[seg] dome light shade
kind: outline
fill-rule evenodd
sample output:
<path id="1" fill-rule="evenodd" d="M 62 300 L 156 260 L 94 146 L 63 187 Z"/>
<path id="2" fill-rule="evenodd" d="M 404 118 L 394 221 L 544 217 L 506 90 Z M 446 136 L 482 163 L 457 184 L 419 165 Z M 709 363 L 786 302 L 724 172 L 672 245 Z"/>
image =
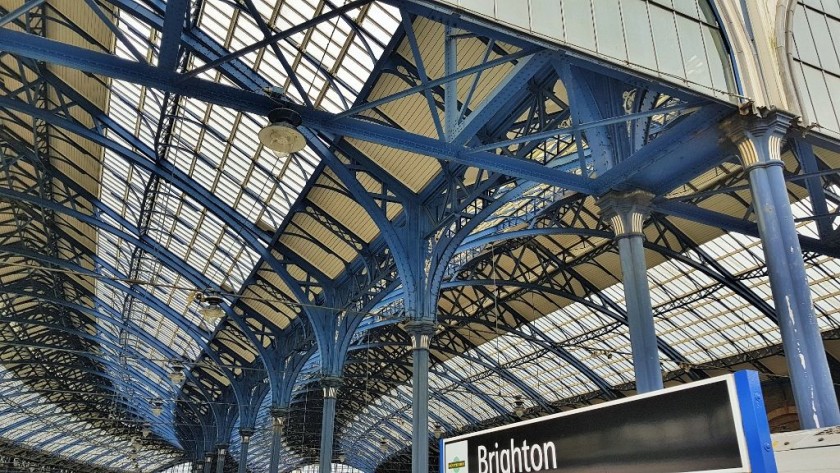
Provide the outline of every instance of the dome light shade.
<path id="1" fill-rule="evenodd" d="M 208 290 L 204 292 L 199 292 L 195 294 L 195 300 L 199 302 L 200 306 L 198 311 L 207 322 L 212 322 L 220 318 L 224 315 L 224 310 L 221 305 L 223 301 L 222 297 L 216 290 Z"/>
<path id="2" fill-rule="evenodd" d="M 216 320 L 220 318 L 224 315 L 224 310 L 217 304 L 208 303 L 208 305 L 199 309 L 199 312 L 203 317 L 206 321 L 211 322 Z"/>
<path id="3" fill-rule="evenodd" d="M 169 374 L 169 378 L 172 383 L 176 385 L 180 385 L 185 379 L 185 375 L 183 371 L 183 366 L 179 363 L 176 362 L 172 364 L 172 370 Z"/>
<path id="4" fill-rule="evenodd" d="M 514 402 L 514 407 L 513 411 L 514 415 L 518 417 L 522 417 L 524 415 L 525 411 L 524 403 L 522 399 L 521 400 L 521 396 L 517 395 Z"/>
<path id="5" fill-rule="evenodd" d="M 302 122 L 300 115 L 296 112 L 290 109 L 284 108 L 278 108 L 270 112 L 268 116 L 270 123 L 259 132 L 259 141 L 266 147 L 282 155 L 286 155 L 300 151 L 306 146 L 306 141 L 304 137 L 297 128 Z"/>

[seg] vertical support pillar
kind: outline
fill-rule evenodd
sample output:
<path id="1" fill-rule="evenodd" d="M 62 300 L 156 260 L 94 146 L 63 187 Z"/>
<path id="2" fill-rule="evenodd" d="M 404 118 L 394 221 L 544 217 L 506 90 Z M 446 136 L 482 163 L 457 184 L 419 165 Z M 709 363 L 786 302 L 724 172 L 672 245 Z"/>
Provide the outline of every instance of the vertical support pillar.
<path id="1" fill-rule="evenodd" d="M 217 454 L 216 473 L 224 473 L 224 466 L 227 453 L 227 444 L 220 444 L 217 448 Z"/>
<path id="2" fill-rule="evenodd" d="M 210 451 L 205 452 L 204 467 L 203 469 L 204 473 L 212 473 L 213 453 Z"/>
<path id="3" fill-rule="evenodd" d="M 457 92 L 457 80 L 450 80 L 444 84 L 444 129 L 447 140 L 451 140 L 454 136 L 459 116 Z M 456 73 L 458 68 L 457 63 L 457 39 L 454 29 L 447 24 L 444 28 L 444 75 L 450 76 Z"/>
<path id="4" fill-rule="evenodd" d="M 338 390 L 342 383 L 340 377 L 325 376 L 320 380 L 323 387 L 324 402 L 323 406 L 319 468 L 319 473 L 330 473 L 331 471 L 335 420 L 337 396 Z"/>
<path id="5" fill-rule="evenodd" d="M 781 332 L 786 361 L 790 372 L 792 388 L 802 429 L 808 429 L 840 425 L 840 414 L 823 342 L 814 310 L 803 258 L 785 182 L 781 157 L 781 141 L 794 118 L 779 112 L 772 112 L 763 117 L 733 117 L 723 127 L 738 148 L 742 163 L 747 170 L 752 198 L 771 286 L 775 309 Z"/>
<path id="6" fill-rule="evenodd" d="M 428 419 L 429 389 L 428 377 L 429 373 L 429 349 L 431 338 L 435 332 L 435 323 L 428 320 L 416 320 L 406 324 L 406 330 L 411 337 L 412 343 L 413 370 L 412 377 L 412 464 L 412 473 L 428 473 L 429 439 Z"/>
<path id="7" fill-rule="evenodd" d="M 286 415 L 287 415 L 287 409 L 279 407 L 272 407 L 270 411 L 272 418 L 272 434 L 270 458 L 269 469 L 269 473 L 278 473 L 279 469 L 279 459 L 280 455 L 282 434 Z"/>
<path id="8" fill-rule="evenodd" d="M 254 429 L 243 429 L 245 428 L 239 430 L 241 442 L 240 455 L 238 469 L 238 473 L 246 473 L 247 469 L 248 452 L 250 440 L 254 433 Z"/>
<path id="9" fill-rule="evenodd" d="M 663 389 L 663 382 L 649 290 L 646 274 L 647 269 L 644 253 L 644 243 L 643 224 L 649 213 L 648 207 L 652 196 L 642 190 L 624 193 L 611 193 L 601 198 L 598 203 L 604 217 L 608 219 L 614 230 L 619 252 L 630 336 L 637 392 L 642 393 Z"/>

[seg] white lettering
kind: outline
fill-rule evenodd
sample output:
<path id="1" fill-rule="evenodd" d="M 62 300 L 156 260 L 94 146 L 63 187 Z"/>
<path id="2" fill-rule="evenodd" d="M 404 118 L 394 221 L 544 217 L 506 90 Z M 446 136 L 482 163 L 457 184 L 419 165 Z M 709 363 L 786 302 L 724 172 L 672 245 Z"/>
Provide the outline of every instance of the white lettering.
<path id="1" fill-rule="evenodd" d="M 498 451 L 494 451 L 489 454 L 490 472 L 491 473 L 498 473 L 498 462 L 497 458 L 498 454 Z"/>
<path id="2" fill-rule="evenodd" d="M 516 446 L 516 441 L 511 437 L 508 448 L 499 449 L 499 443 L 493 443 L 494 450 L 488 451 L 487 447 L 480 444 L 477 448 L 478 473 L 535 473 L 558 468 L 556 445 L 551 441 L 540 444 L 528 445 L 527 440 L 523 440 L 520 447 Z"/>
<path id="3" fill-rule="evenodd" d="M 523 457 L 524 469 L 526 473 L 530 473 L 532 471 L 531 470 L 528 453 L 529 447 L 526 440 L 523 440 L 522 447 Z"/>
<path id="4" fill-rule="evenodd" d="M 532 469 L 536 472 L 542 470 L 543 462 L 543 451 L 539 448 L 539 444 L 535 446 L 532 446 L 531 451 L 530 457 Z"/>
<path id="5" fill-rule="evenodd" d="M 555 446 L 553 442 L 547 442 L 543 444 L 543 456 L 545 459 L 545 465 L 546 469 L 553 468 L 551 469 L 556 469 L 557 467 L 556 450 Z M 552 465 L 553 466 L 549 467 L 549 457 L 552 461 Z M 551 455 L 549 455 L 549 450 L 551 450 Z"/>
<path id="6" fill-rule="evenodd" d="M 523 465 L 528 462 L 523 462 L 522 453 L 521 449 L 515 446 L 514 440 L 511 438 L 510 445 L 510 458 L 511 466 L 512 473 L 523 472 L 524 468 Z"/>
<path id="7" fill-rule="evenodd" d="M 500 465 L 500 473 L 511 473 L 511 468 L 510 450 L 502 450 L 499 455 L 500 457 L 499 461 Z"/>

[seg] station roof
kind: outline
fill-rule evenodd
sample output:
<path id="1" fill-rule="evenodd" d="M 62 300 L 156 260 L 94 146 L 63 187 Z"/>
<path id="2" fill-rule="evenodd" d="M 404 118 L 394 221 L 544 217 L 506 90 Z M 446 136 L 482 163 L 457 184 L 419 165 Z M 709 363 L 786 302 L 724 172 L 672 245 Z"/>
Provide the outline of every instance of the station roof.
<path id="1" fill-rule="evenodd" d="M 532 416 L 633 394 L 634 380 L 617 247 L 609 224 L 601 217 L 597 198 L 609 191 L 642 188 L 653 196 L 645 229 L 648 271 L 662 367 L 669 383 L 682 383 L 749 366 L 770 378 L 786 376 L 773 304 L 745 175 L 717 124 L 736 112 L 737 87 L 719 24 L 707 2 L 642 2 L 652 32 L 700 40 L 701 55 L 651 59 L 668 80 L 653 78 L 645 68 L 612 63 L 601 49 L 550 41 L 440 3 L 419 1 L 93 0 L 84 3 L 0 0 L 0 139 L 4 184 L 0 187 L 2 323 L 0 343 L 0 443 L 26 452 L 32 464 L 84 464 L 101 469 L 155 471 L 202 454 L 208 444 L 227 443 L 237 452 L 239 419 L 219 439 L 215 424 L 243 413 L 234 409 L 248 396 L 258 411 L 249 467 L 267 471 L 271 432 L 269 409 L 284 396 L 265 387 L 297 368 L 301 373 L 288 392 L 290 407 L 283 445 L 283 470 L 302 469 L 316 462 L 321 420 L 321 376 L 344 361 L 337 416 L 336 449 L 349 470 L 397 470 L 410 462 L 411 366 L 399 248 L 423 236 L 441 283 L 432 348 L 430 429 L 459 432 L 510 421 L 519 399 Z M 829 138 L 813 134 L 786 143 L 783 157 L 819 322 L 834 367 L 838 358 L 838 255 L 829 216 L 837 211 L 839 146 Z M 278 156 L 256 139 L 270 109 L 280 105 L 300 112 L 308 144 L 301 152 Z M 221 294 L 226 316 L 214 322 L 201 317 L 199 299 L 210 292 Z M 325 335 L 347 345 L 347 354 L 323 350 Z M 176 384 L 169 379 L 174 365 L 185 366 L 186 380 Z M 607 142 L 627 158 L 607 163 Z M 813 163 L 793 154 L 795 145 L 812 151 Z M 422 206 L 422 222 L 411 221 L 409 207 Z M 815 195 L 807 183 L 816 176 L 824 192 Z M 814 210 L 814 195 L 824 200 L 826 215 Z M 712 71 L 705 80 L 693 75 L 699 66 Z"/>

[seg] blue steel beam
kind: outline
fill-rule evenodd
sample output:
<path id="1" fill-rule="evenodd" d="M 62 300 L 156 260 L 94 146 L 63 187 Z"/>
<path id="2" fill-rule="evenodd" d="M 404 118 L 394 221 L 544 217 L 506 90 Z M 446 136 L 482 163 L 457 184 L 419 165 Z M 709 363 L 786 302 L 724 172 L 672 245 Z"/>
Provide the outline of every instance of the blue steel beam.
<path id="1" fill-rule="evenodd" d="M 671 259 L 679 261 L 687 265 L 719 282 L 749 303 L 766 317 L 774 322 L 778 323 L 775 311 L 769 303 L 759 296 L 742 281 L 733 275 L 718 261 L 703 250 L 675 225 L 667 219 L 662 219 L 662 225 L 671 233 L 675 235 L 683 247 L 682 251 L 669 249 L 661 245 L 654 244 L 649 241 L 645 243 L 645 247 L 666 256 Z M 687 250 L 700 256 L 700 261 L 695 261 L 684 254 Z"/>
<path id="2" fill-rule="evenodd" d="M 716 125 L 722 118 L 731 113 L 731 109 L 721 105 L 714 104 L 706 106 L 677 122 L 639 150 L 618 163 L 598 179 L 596 194 L 601 195 L 612 189 L 627 188 L 648 190 L 656 195 L 662 195 L 717 165 L 731 155 L 729 146 L 721 143 L 722 133 Z"/>
<path id="3" fill-rule="evenodd" d="M 210 207 L 222 209 L 220 217 L 225 221 L 230 216 L 239 216 L 236 212 L 226 207 L 225 204 L 215 200 L 213 196 L 203 193 L 207 199 L 217 205 Z M 279 263 L 270 256 L 260 243 L 250 240 L 253 248 L 263 255 L 263 260 L 275 269 L 279 268 Z M 120 129 L 117 125 L 111 124 L 111 128 L 117 131 L 117 133 L 141 150 L 146 149 L 144 145 L 136 140 L 132 135 Z M 187 186 L 179 185 L 179 187 L 186 190 L 191 193 L 197 192 L 202 194 L 201 190 L 197 190 L 195 184 L 191 184 L 191 180 L 187 176 L 182 176 L 181 182 L 186 182 Z M 180 171 L 169 169 L 162 172 L 151 171 L 159 175 L 165 176 L 179 173 Z M 252 232 L 260 236 L 265 237 L 266 235 L 253 228 Z M 290 278 L 286 278 L 287 285 L 295 285 Z M 73 94 L 75 99 L 80 100 L 85 100 L 77 94 Z M 109 122 L 108 117 L 100 116 L 102 120 Z M 146 151 L 147 156 L 151 156 L 152 152 L 150 149 Z M 249 225 L 241 221 L 237 224 L 244 225 Z M 126 151 L 121 148 L 116 151 Z M 95 111 L 91 114 L 97 115 Z M 136 165 L 138 161 L 133 161 Z"/>
<path id="4" fill-rule="evenodd" d="M 168 70 L 175 70 L 178 62 L 182 32 L 187 21 L 189 0 L 167 0 L 164 22 L 162 30 L 162 37 L 160 41 L 160 51 L 158 61 L 158 67 Z"/>
<path id="5" fill-rule="evenodd" d="M 171 169 L 158 170 L 158 165 L 137 155 L 132 151 L 92 131 L 54 115 L 52 115 L 56 125 L 110 148 L 125 158 L 130 162 L 146 169 L 166 179 L 173 179 L 175 185 L 186 192 L 201 195 L 203 204 L 205 204 L 224 221 L 231 223 L 232 216 L 240 216 L 234 210 L 229 208 L 216 197 L 203 190 L 181 171 L 175 169 L 170 165 Z M 233 224 L 247 225 L 253 229 L 239 233 L 275 271 L 282 274 L 281 265 L 264 246 L 265 242 L 256 240 L 255 236 L 267 237 L 265 233 L 260 231 L 252 224 L 240 221 Z M 152 254 L 159 254 L 161 251 L 153 251 Z M 136 141 L 132 136 L 127 138 Z M 0 97 L 0 102 L 6 99 Z M 238 230 L 244 230 L 240 226 Z"/>
<path id="6" fill-rule="evenodd" d="M 27 34 L 0 29 L 0 47 L 12 53 L 38 60 L 61 65 L 144 85 L 163 91 L 194 98 L 237 110 L 264 115 L 277 104 L 270 97 L 198 79 L 185 78 L 180 74 L 160 70 L 155 67 L 129 61 L 110 55 L 95 52 Z M 549 168 L 530 160 L 513 158 L 486 152 L 467 153 L 465 149 L 436 139 L 418 135 L 354 118 L 338 118 L 333 114 L 309 109 L 292 104 L 287 104 L 303 116 L 305 126 L 323 132 L 371 142 L 462 164 L 500 172 L 508 175 L 553 185 L 584 193 L 592 193 L 595 185 L 592 180 L 563 171 Z M 38 110 L 4 97 L 0 105 L 41 119 L 66 129 L 48 116 L 52 113 Z M 84 134 L 91 134 L 80 130 Z"/>
<path id="7" fill-rule="evenodd" d="M 0 18 L 0 27 L 2 27 L 20 17 L 20 16 L 28 13 L 32 10 L 44 4 L 46 0 L 29 0 L 17 8 L 8 12 Z"/>
<path id="8" fill-rule="evenodd" d="M 422 87 L 422 92 L 426 99 L 430 115 L 435 126 L 439 138 L 445 137 L 445 133 L 438 112 L 437 105 L 433 97 L 429 86 L 428 85 L 429 78 L 426 72 L 421 52 L 418 45 L 417 39 L 414 33 L 413 25 L 411 19 L 406 12 L 401 11 L 401 24 L 406 37 L 409 43 L 417 73 L 417 75 Z M 454 100 L 450 100 L 450 95 L 447 91 L 446 100 L 454 102 Z M 447 87 L 455 82 L 450 81 L 447 83 Z M 446 127 L 450 127 L 451 123 L 446 123 Z"/>
<path id="9" fill-rule="evenodd" d="M 343 185 L 348 189 L 359 205 L 363 208 L 378 227 L 390 249 L 399 272 L 406 275 L 410 270 L 405 255 L 404 242 L 401 241 L 392 224 L 367 191 L 356 178 L 351 171 L 347 169 L 338 157 L 321 141 L 319 137 L 307 131 L 305 135 L 313 149 L 337 176 Z"/>
<path id="10" fill-rule="evenodd" d="M 323 22 L 344 14 L 355 9 L 362 7 L 373 0 L 357 0 L 345 4 L 332 10 L 322 13 L 316 17 L 279 32 L 274 33 L 270 36 L 249 45 L 237 51 L 228 53 L 207 63 L 200 67 L 190 71 L 187 77 L 193 77 L 197 76 L 203 72 L 233 61 L 249 53 L 278 42 L 281 40 L 302 32 L 314 27 Z"/>
<path id="11" fill-rule="evenodd" d="M 67 269 L 79 274 L 95 278 L 116 289 L 140 300 L 146 305 L 170 320 L 177 325 L 199 345 L 203 348 L 207 356 L 211 358 L 220 368 L 225 366 L 201 335 L 192 326 L 185 323 L 179 315 L 146 290 L 139 287 L 127 287 L 109 278 L 102 278 L 100 274 L 69 262 L 15 247 L 1 246 L 0 252 L 10 253 L 41 261 L 53 265 Z M 105 267 L 119 278 L 121 274 L 114 268 Z M 226 370 L 222 369 L 224 376 L 229 377 L 230 373 Z"/>
<path id="12" fill-rule="evenodd" d="M 491 286 L 495 285 L 515 287 L 521 289 L 539 291 L 559 297 L 582 305 L 594 311 L 602 314 L 622 324 L 626 324 L 626 316 L 620 308 L 616 306 L 611 308 L 600 305 L 590 300 L 586 297 L 575 294 L 571 292 L 544 285 L 537 285 L 525 282 L 514 280 L 473 279 L 469 280 L 455 280 L 442 283 L 442 289 L 446 289 L 457 288 L 461 286 L 475 287 L 476 286 Z M 669 358 L 677 362 L 685 361 L 683 357 L 666 343 L 660 339 L 659 344 L 660 350 L 668 355 Z M 607 384 L 604 388 L 612 389 Z M 583 283 L 582 278 L 577 279 Z"/>
<path id="13" fill-rule="evenodd" d="M 816 218 L 818 233 L 821 239 L 826 240 L 832 236 L 833 232 L 832 227 L 833 219 L 829 211 L 825 193 L 822 186 L 822 181 L 819 176 L 806 178 L 805 185 L 808 191 L 811 203 L 813 214 Z M 818 166 L 818 161 L 811 144 L 801 139 L 790 139 L 788 143 L 793 153 L 802 166 L 802 171 L 806 174 L 818 173 L 820 170 Z"/>
<path id="14" fill-rule="evenodd" d="M 363 102 L 346 111 L 338 113 L 335 117 L 340 118 L 356 115 L 366 110 L 374 109 L 380 106 L 424 91 L 433 88 L 443 85 L 451 81 L 479 74 L 488 69 L 503 64 L 519 60 L 537 54 L 546 54 L 544 53 L 537 53 L 538 50 L 534 48 L 529 48 L 468 68 L 459 71 L 441 78 L 429 80 L 423 84 L 411 87 L 401 91 L 376 100 Z M 462 131 L 457 133 L 464 134 Z"/>
<path id="15" fill-rule="evenodd" d="M 162 0 L 145 0 L 143 5 L 134 0 L 106 0 L 110 3 L 119 8 L 122 13 L 132 16 L 139 21 L 146 24 L 155 30 L 162 31 L 164 27 L 166 11 L 166 3 Z M 228 53 L 227 49 L 214 41 L 205 33 L 196 28 L 183 29 L 180 41 L 196 55 L 206 63 Z M 259 90 L 269 85 L 267 81 L 254 75 L 238 60 L 221 64 L 219 68 L 227 75 L 234 84 L 246 90 Z"/>
<path id="16" fill-rule="evenodd" d="M 12 287 L 4 289 L 18 295 L 36 298 L 40 300 L 64 307 L 87 316 L 105 320 L 116 325 L 122 325 L 123 321 L 120 314 L 113 309 L 106 305 L 100 304 L 97 305 L 102 311 L 79 304 L 63 299 L 29 291 L 19 291 Z M 174 360 L 180 357 L 169 347 L 156 338 L 147 333 L 133 326 L 127 326 L 126 330 L 159 352 Z M 154 364 L 150 364 L 149 369 L 156 372 L 161 378 L 166 378 L 168 373 L 163 372 L 161 368 Z M 30 323 L 40 323 L 35 320 Z M 159 392 L 163 394 L 164 390 Z"/>
<path id="17" fill-rule="evenodd" d="M 753 222 L 741 219 L 696 206 L 672 200 L 659 200 L 653 202 L 652 207 L 654 211 L 659 212 L 665 215 L 685 219 L 724 230 L 728 232 L 735 232 L 756 238 L 760 238 L 757 225 Z M 836 258 L 840 258 L 840 247 L 823 241 L 802 235 L 798 235 L 800 244 L 803 250 L 817 253 Z"/>
<path id="18" fill-rule="evenodd" d="M 528 399 L 532 400 L 543 409 L 549 410 L 548 400 L 544 398 L 541 394 L 525 381 L 507 370 L 505 367 L 489 356 L 477 345 L 473 350 L 482 356 L 479 357 L 470 355 L 461 351 L 444 348 L 437 346 L 436 351 L 442 352 L 454 357 L 458 357 L 472 363 L 479 365 L 488 371 L 494 373 L 523 393 Z"/>
<path id="19" fill-rule="evenodd" d="M 81 221 L 110 233 L 114 234 L 153 255 L 171 268 L 184 275 L 197 287 L 210 287 L 222 291 L 214 283 L 172 254 L 165 248 L 161 247 L 147 236 L 134 237 L 140 232 L 123 217 L 104 205 L 73 182 L 57 176 L 60 181 L 77 192 L 96 209 L 104 213 L 123 227 L 128 229 L 134 233 L 130 234 L 108 224 L 96 217 L 70 209 L 62 205 L 23 193 L 0 189 L 0 197 L 4 197 L 27 202 L 46 207 L 58 212 L 67 214 Z M 238 325 L 243 326 L 243 331 L 255 347 L 264 355 L 264 349 L 262 345 L 254 336 L 237 314 L 228 311 L 229 319 L 237 321 Z M 256 317 L 263 324 L 270 323 L 257 313 Z M 248 317 L 254 317 L 253 313 Z"/>
<path id="20" fill-rule="evenodd" d="M 600 376 L 582 362 L 562 348 L 544 343 L 540 342 L 543 347 L 549 350 L 562 360 L 566 362 L 592 382 L 608 399 L 616 398 L 616 395 L 611 385 Z M 462 281 L 463 285 L 476 288 L 479 291 L 483 291 L 486 297 L 493 297 L 486 288 L 497 284 L 504 286 L 509 285 L 523 289 L 532 289 L 545 291 L 547 289 L 525 283 L 520 283 L 512 281 L 491 280 L 476 280 L 472 281 Z M 501 302 L 501 306 L 508 312 L 517 316 L 520 320 L 525 321 L 526 319 L 505 302 Z M 523 338 L 528 338 L 516 328 L 506 326 L 501 328 L 509 333 L 516 334 Z M 589 306 L 593 308 L 599 306 L 590 302 Z M 574 297 L 580 301 L 586 298 Z M 563 291 L 555 291 L 558 296 Z M 443 286 L 448 286 L 445 282 Z M 601 311 L 605 310 L 601 307 Z"/>
<path id="21" fill-rule="evenodd" d="M 662 108 L 620 115 L 608 118 L 600 118 L 582 123 L 560 128 L 548 128 L 541 131 L 523 135 L 518 137 L 473 147 L 471 149 L 477 151 L 481 151 L 505 148 L 513 145 L 535 141 L 538 142 L 547 138 L 565 135 L 571 135 L 594 128 L 618 124 L 625 125 L 629 122 L 645 118 L 676 112 L 690 113 L 702 108 L 702 103 L 686 103 Z"/>

